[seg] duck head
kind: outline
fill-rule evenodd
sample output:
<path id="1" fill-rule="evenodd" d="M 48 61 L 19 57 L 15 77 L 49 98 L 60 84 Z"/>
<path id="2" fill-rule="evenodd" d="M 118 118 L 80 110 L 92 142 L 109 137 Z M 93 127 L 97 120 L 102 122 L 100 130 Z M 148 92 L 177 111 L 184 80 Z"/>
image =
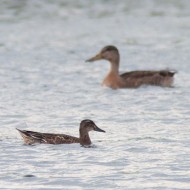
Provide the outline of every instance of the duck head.
<path id="1" fill-rule="evenodd" d="M 87 120 L 82 120 L 80 124 L 80 130 L 79 128 L 80 138 L 80 144 L 83 146 L 89 146 L 91 145 L 91 141 L 89 135 L 89 133 L 90 131 L 105 132 L 105 131 L 96 126 L 96 124 L 91 120 L 85 119 Z"/>
<path id="2" fill-rule="evenodd" d="M 94 131 L 101 132 L 105 132 L 105 131 L 99 128 L 92 120 L 86 119 L 84 120 L 82 120 L 80 124 L 80 132 L 84 131 L 87 132 Z"/>
<path id="3" fill-rule="evenodd" d="M 119 65 L 119 53 L 118 49 L 114 46 L 111 45 L 105 46 L 98 54 L 91 58 L 85 61 L 88 62 L 92 62 L 103 59 L 106 60 L 107 60 L 112 63 L 118 63 Z"/>

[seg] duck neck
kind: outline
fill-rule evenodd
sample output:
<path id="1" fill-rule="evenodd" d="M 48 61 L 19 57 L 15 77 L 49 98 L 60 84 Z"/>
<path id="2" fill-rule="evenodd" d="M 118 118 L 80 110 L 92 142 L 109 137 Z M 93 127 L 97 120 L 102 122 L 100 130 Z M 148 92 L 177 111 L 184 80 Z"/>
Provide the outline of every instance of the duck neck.
<path id="1" fill-rule="evenodd" d="M 80 129 L 80 143 L 82 146 L 86 145 L 90 145 L 91 143 L 90 136 L 89 138 L 89 133 L 85 130 Z"/>
<path id="2" fill-rule="evenodd" d="M 110 72 L 111 73 L 118 75 L 119 73 L 119 64 L 120 58 L 119 53 L 115 56 L 114 56 L 109 60 L 111 65 Z"/>
<path id="3" fill-rule="evenodd" d="M 117 75 L 119 74 L 119 62 L 114 62 L 110 61 L 111 64 L 110 73 Z"/>

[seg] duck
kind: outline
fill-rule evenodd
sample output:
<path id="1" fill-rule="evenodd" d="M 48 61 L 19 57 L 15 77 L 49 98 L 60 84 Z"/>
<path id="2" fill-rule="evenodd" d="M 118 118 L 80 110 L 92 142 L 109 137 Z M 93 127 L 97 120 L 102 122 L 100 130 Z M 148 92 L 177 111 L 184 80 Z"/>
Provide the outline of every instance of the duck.
<path id="1" fill-rule="evenodd" d="M 40 144 L 65 144 L 80 143 L 81 146 L 91 146 L 92 144 L 89 134 L 90 131 L 105 132 L 105 131 L 99 128 L 92 120 L 86 119 L 81 121 L 79 129 L 79 137 L 76 137 L 64 134 L 63 134 L 43 133 L 25 130 L 23 130 L 16 128 L 19 132 L 23 139 L 25 144 L 27 145 Z"/>
<path id="2" fill-rule="evenodd" d="M 105 86 L 109 87 L 113 89 L 126 88 L 137 88 L 143 85 L 149 85 L 165 87 L 172 87 L 174 79 L 174 75 L 177 71 L 163 70 L 157 70 L 159 71 L 150 70 L 132 71 L 121 74 L 119 74 L 119 70 L 120 56 L 118 49 L 114 46 L 112 45 L 108 45 L 101 49 L 101 51 L 96 55 L 85 61 L 88 62 L 92 62 L 100 60 L 105 60 L 109 61 L 111 66 L 110 70 L 104 79 L 102 83 L 103 86 Z"/>

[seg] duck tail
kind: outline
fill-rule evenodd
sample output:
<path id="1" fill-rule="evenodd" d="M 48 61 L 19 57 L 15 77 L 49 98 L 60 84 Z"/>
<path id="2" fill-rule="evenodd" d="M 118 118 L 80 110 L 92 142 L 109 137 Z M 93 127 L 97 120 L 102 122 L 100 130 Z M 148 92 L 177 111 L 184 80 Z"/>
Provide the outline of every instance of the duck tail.
<path id="1" fill-rule="evenodd" d="M 17 128 L 15 129 L 18 130 L 19 133 L 23 136 L 23 135 L 28 136 L 30 136 L 26 130 L 22 130 Z"/>
<path id="2" fill-rule="evenodd" d="M 172 77 L 178 72 L 174 70 L 170 70 L 172 71 L 168 71 L 168 75 L 171 77 Z"/>
<path id="3" fill-rule="evenodd" d="M 35 136 L 35 132 L 23 130 L 21 130 L 17 128 L 16 128 L 19 132 L 23 139 L 25 143 L 26 144 L 30 145 L 38 142 L 39 144 L 41 141 L 41 139 Z"/>
<path id="4" fill-rule="evenodd" d="M 163 77 L 169 76 L 167 77 L 172 77 L 178 72 L 174 70 L 162 70 L 161 72 L 160 70 L 160 75 L 165 76 Z"/>

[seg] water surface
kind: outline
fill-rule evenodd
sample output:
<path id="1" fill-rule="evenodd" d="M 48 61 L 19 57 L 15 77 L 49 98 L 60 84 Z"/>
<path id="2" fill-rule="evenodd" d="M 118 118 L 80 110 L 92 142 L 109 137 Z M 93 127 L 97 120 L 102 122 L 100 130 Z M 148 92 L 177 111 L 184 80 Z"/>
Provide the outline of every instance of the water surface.
<path id="1" fill-rule="evenodd" d="M 190 185 L 190 131 L 190 83 L 189 79 L 190 41 L 190 1 L 186 0 L 129 1 L 123 0 L 117 2 L 112 0 L 86 1 L 67 1 L 61 0 L 55 1 L 3 0 L 0 4 L 0 124 L 0 189 L 55 189 L 152 189 L 167 190 L 172 189 L 181 190 L 189 189 Z M 137 89 L 122 89 L 117 91 L 107 88 L 101 87 L 101 82 L 109 68 L 109 64 L 105 61 L 85 64 L 85 60 L 94 55 L 104 46 L 109 44 L 114 44 L 119 48 L 121 56 L 121 71 L 147 69 L 161 69 L 170 68 L 178 71 L 175 77 L 174 88 L 144 87 Z M 68 145 L 48 145 L 24 146 L 21 138 L 15 128 L 26 129 L 43 132 L 63 133 L 78 136 L 78 129 L 80 121 L 87 118 L 94 120 L 99 127 L 105 130 L 105 134 L 93 132 L 89 135 L 97 148 L 82 148 L 78 144 Z"/>

